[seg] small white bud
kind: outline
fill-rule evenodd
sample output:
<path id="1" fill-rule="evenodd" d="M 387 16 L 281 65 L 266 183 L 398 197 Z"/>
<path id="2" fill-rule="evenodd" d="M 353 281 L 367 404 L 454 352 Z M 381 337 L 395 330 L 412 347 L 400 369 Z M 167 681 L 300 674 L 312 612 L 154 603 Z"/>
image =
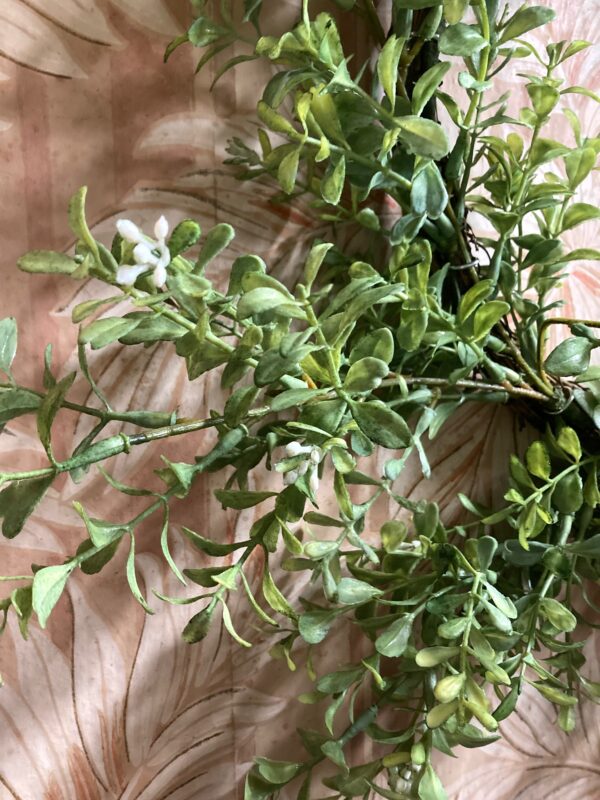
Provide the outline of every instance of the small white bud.
<path id="1" fill-rule="evenodd" d="M 154 233 L 156 238 L 160 241 L 164 241 L 169 231 L 169 225 L 167 220 L 163 214 L 155 224 L 154 229 Z"/>
<path id="2" fill-rule="evenodd" d="M 313 469 L 310 474 L 309 481 L 309 485 L 311 492 L 315 495 L 317 494 L 319 486 L 319 478 L 316 469 Z"/>
<path id="3" fill-rule="evenodd" d="M 311 451 L 310 457 L 311 461 L 315 464 L 319 464 L 322 459 L 322 454 L 321 449 L 317 447 L 313 447 Z"/>
<path id="4" fill-rule="evenodd" d="M 294 484 L 298 478 L 298 472 L 295 470 L 291 470 L 283 475 L 283 479 L 284 485 L 288 486 Z"/>
<path id="5" fill-rule="evenodd" d="M 294 457 L 303 454 L 307 454 L 311 452 L 311 448 L 306 446 L 301 445 L 299 441 L 295 441 L 288 443 L 285 447 L 286 455 L 289 457 Z"/>

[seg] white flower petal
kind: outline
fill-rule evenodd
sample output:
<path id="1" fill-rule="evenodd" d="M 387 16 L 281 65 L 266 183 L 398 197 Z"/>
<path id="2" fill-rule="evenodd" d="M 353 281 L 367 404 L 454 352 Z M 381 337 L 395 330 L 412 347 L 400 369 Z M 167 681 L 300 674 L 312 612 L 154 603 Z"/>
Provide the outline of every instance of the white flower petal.
<path id="1" fill-rule="evenodd" d="M 311 461 L 315 464 L 319 464 L 322 459 L 322 450 L 318 447 L 313 447 L 310 456 Z"/>
<path id="2" fill-rule="evenodd" d="M 283 475 L 283 479 L 284 485 L 288 486 L 294 484 L 298 478 L 298 472 L 295 470 L 291 470 Z"/>
<path id="3" fill-rule="evenodd" d="M 154 270 L 152 277 L 152 281 L 157 288 L 162 286 L 165 284 L 167 277 L 167 272 L 166 267 L 159 263 Z"/>
<path id="4" fill-rule="evenodd" d="M 166 268 L 170 264 L 171 260 L 169 248 L 164 244 L 159 243 L 156 249 L 161 253 L 157 260 L 156 265 L 158 267 L 162 267 Z"/>
<path id="5" fill-rule="evenodd" d="M 124 265 L 119 267 L 116 276 L 116 282 L 121 285 L 132 286 L 135 282 L 140 274 L 146 271 L 147 265 L 135 264 L 137 265 Z"/>
<path id="6" fill-rule="evenodd" d="M 309 479 L 309 485 L 310 489 L 315 496 L 318 492 L 319 484 L 319 479 L 316 468 L 311 473 Z"/>
<path id="7" fill-rule="evenodd" d="M 304 475 L 307 471 L 309 466 L 309 462 L 307 461 L 303 461 L 298 465 L 297 470 L 297 471 L 300 476 Z"/>
<path id="8" fill-rule="evenodd" d="M 116 228 L 123 239 L 131 243 L 136 244 L 144 240 L 144 236 L 136 224 L 131 221 L 126 219 L 119 219 L 116 223 Z"/>
<path id="9" fill-rule="evenodd" d="M 169 225 L 167 220 L 163 214 L 155 224 L 154 229 L 154 233 L 156 238 L 160 241 L 164 241 L 169 231 Z"/>
<path id="10" fill-rule="evenodd" d="M 289 443 L 285 447 L 286 453 L 288 457 L 293 457 L 305 453 L 310 453 L 311 448 L 306 446 L 301 445 L 299 441 L 294 441 Z"/>
<path id="11" fill-rule="evenodd" d="M 141 242 L 136 245 L 133 253 L 136 263 L 140 265 L 143 264 L 153 268 L 158 265 L 158 258 L 153 253 L 150 246 L 147 242 Z"/>

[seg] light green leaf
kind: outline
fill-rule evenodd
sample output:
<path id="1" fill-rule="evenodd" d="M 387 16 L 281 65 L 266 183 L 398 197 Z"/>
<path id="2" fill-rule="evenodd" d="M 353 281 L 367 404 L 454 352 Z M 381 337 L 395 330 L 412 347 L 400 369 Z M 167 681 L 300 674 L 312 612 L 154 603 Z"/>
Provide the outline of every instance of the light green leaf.
<path id="1" fill-rule="evenodd" d="M 86 528 L 95 547 L 101 548 L 120 540 L 124 534 L 128 531 L 127 527 L 93 518 L 90 518 L 84 508 L 79 502 L 75 501 L 73 504 L 74 508 L 84 521 Z"/>
<path id="2" fill-rule="evenodd" d="M 545 480 L 550 479 L 551 467 L 549 455 L 545 445 L 540 441 L 536 441 L 530 445 L 526 453 L 526 461 L 529 472 L 535 476 Z"/>
<path id="3" fill-rule="evenodd" d="M 130 549 L 127 560 L 126 571 L 127 580 L 132 594 L 148 614 L 152 614 L 154 613 L 147 603 L 140 589 L 138 584 L 135 566 L 135 538 L 132 532 L 130 535 Z"/>
<path id="4" fill-rule="evenodd" d="M 448 202 L 448 196 L 445 185 L 438 167 L 433 162 L 429 162 L 421 168 L 412 183 L 411 192 L 411 206 L 414 213 L 418 215 L 426 214 L 433 219 L 437 219 L 443 214 Z"/>
<path id="5" fill-rule="evenodd" d="M 287 295 L 275 288 L 269 287 L 260 287 L 243 294 L 238 304 L 237 315 L 239 319 L 245 319 L 251 316 L 265 312 L 272 311 L 285 317 L 293 317 L 304 320 L 306 316 L 302 308 L 293 301 Z"/>
<path id="6" fill-rule="evenodd" d="M 443 0 L 443 5 L 444 17 L 448 25 L 454 25 L 461 21 L 469 4 L 469 0 Z"/>
<path id="7" fill-rule="evenodd" d="M 344 577 L 339 582 L 337 588 L 337 593 L 338 601 L 345 605 L 358 605 L 369 601 L 375 597 L 381 595 L 381 591 L 367 583 L 354 578 Z"/>
<path id="8" fill-rule="evenodd" d="M 304 271 L 304 279 L 307 287 L 311 287 L 326 256 L 329 251 L 334 245 L 331 243 L 320 243 L 313 246 L 306 260 Z"/>
<path id="9" fill-rule="evenodd" d="M 600 210 L 597 206 L 586 203 L 572 203 L 567 209 L 564 215 L 562 229 L 568 230 L 588 221 L 600 218 Z"/>
<path id="10" fill-rule="evenodd" d="M 265 565 L 262 586 L 263 594 L 268 605 L 274 610 L 293 620 L 297 619 L 297 615 L 275 583 L 266 564 Z"/>
<path id="11" fill-rule="evenodd" d="M 17 350 L 17 329 L 16 320 L 11 317 L 0 320 L 0 370 L 8 375 Z"/>
<path id="12" fill-rule="evenodd" d="M 421 778 L 418 787 L 418 794 L 419 800 L 448 800 L 446 792 L 440 779 L 431 764 L 427 764 Z"/>
<path id="13" fill-rule="evenodd" d="M 235 630 L 229 610 L 225 602 L 222 598 L 219 598 L 222 606 L 223 624 L 228 632 L 237 643 L 244 647 L 248 648 L 252 647 L 251 643 L 243 639 Z"/>
<path id="14" fill-rule="evenodd" d="M 434 121 L 415 116 L 408 116 L 396 118 L 395 122 L 400 131 L 399 137 L 410 153 L 433 159 L 438 161 L 448 154 L 450 148 L 448 139 L 443 127 Z"/>
<path id="15" fill-rule="evenodd" d="M 467 291 L 461 299 L 458 311 L 458 320 L 462 323 L 470 317 L 481 303 L 490 295 L 493 290 L 493 282 L 487 279 L 478 282 Z"/>
<path id="16" fill-rule="evenodd" d="M 231 242 L 235 236 L 235 232 L 232 226 L 226 223 L 219 223 L 208 232 L 198 257 L 194 266 L 194 273 L 199 276 L 204 270 L 207 264 L 219 255 Z"/>
<path id="17" fill-rule="evenodd" d="M 586 370 L 589 364 L 591 352 L 593 348 L 593 344 L 588 339 L 581 337 L 570 337 L 560 343 L 550 354 L 545 362 L 545 367 L 548 372 L 561 377 L 565 377 L 578 374 Z"/>
<path id="18" fill-rule="evenodd" d="M 282 159 L 278 167 L 277 178 L 282 190 L 287 194 L 291 194 L 295 187 L 299 164 L 299 160 L 301 148 L 295 148 Z"/>
<path id="19" fill-rule="evenodd" d="M 577 619 L 574 614 L 557 600 L 550 598 L 542 598 L 539 604 L 539 608 L 542 615 L 558 630 L 562 632 L 571 632 L 577 627 Z"/>
<path id="20" fill-rule="evenodd" d="M 90 344 L 93 350 L 99 349 L 125 336 L 136 328 L 141 321 L 141 314 L 134 317 L 112 317 L 100 319 L 93 322 L 81 330 L 78 341 L 82 344 Z"/>
<path id="21" fill-rule="evenodd" d="M 439 41 L 440 52 L 448 55 L 459 56 L 466 58 L 470 57 L 482 50 L 488 43 L 484 37 L 479 33 L 476 27 L 464 24 L 459 22 L 446 28 L 442 34 Z"/>
<path id="22" fill-rule="evenodd" d="M 594 168 L 596 161 L 596 152 L 594 148 L 590 146 L 584 146 L 569 153 L 564 159 L 568 179 L 570 188 L 574 189 L 583 182 Z"/>
<path id="23" fill-rule="evenodd" d="M 499 42 L 500 46 L 508 41 L 520 37 L 527 32 L 550 22 L 556 17 L 556 13 L 550 8 L 546 6 L 528 6 L 524 3 L 509 19 L 504 27 Z"/>
<path id="24" fill-rule="evenodd" d="M 330 204 L 335 205 L 339 203 L 344 186 L 346 170 L 346 161 L 343 155 L 335 160 L 331 159 L 321 183 L 321 194 L 324 200 Z"/>
<path id="25" fill-rule="evenodd" d="M 380 328 L 367 334 L 366 336 L 360 338 L 358 342 L 352 349 L 350 353 L 349 361 L 351 365 L 363 358 L 367 357 L 371 357 L 382 360 L 388 365 L 392 359 L 394 354 L 394 340 L 393 335 L 388 328 Z"/>
<path id="26" fill-rule="evenodd" d="M 380 54 L 377 65 L 378 77 L 393 110 L 395 104 L 396 90 L 396 85 L 398 78 L 398 66 L 405 40 L 404 38 L 399 38 L 393 33 L 387 40 Z"/>
<path id="27" fill-rule="evenodd" d="M 71 275 L 79 268 L 79 264 L 73 259 L 62 253 L 42 250 L 35 250 L 27 253 L 18 259 L 17 264 L 22 271 L 30 273 L 38 273 L 61 274 Z"/>
<path id="28" fill-rule="evenodd" d="M 451 65 L 449 62 L 440 62 L 430 68 L 419 78 L 414 87 L 412 95 L 412 113 L 420 117 L 426 105 L 442 82 Z"/>
<path id="29" fill-rule="evenodd" d="M 305 641 L 310 644 L 318 644 L 326 637 L 333 623 L 338 615 L 338 611 L 324 611 L 319 610 L 307 612 L 299 617 L 298 626 L 300 634 Z"/>
<path id="30" fill-rule="evenodd" d="M 408 614 L 397 619 L 375 640 L 375 649 L 382 655 L 387 657 L 396 658 L 402 656 L 406 650 L 410 639 L 414 618 L 412 615 Z"/>
<path id="31" fill-rule="evenodd" d="M 479 341 L 488 335 L 492 329 L 510 310 L 509 304 L 503 301 L 496 300 L 485 303 L 476 310 L 474 318 L 474 337 L 475 341 Z"/>
<path id="32" fill-rule="evenodd" d="M 383 379 L 387 376 L 389 370 L 386 362 L 377 358 L 369 357 L 365 357 L 353 363 L 347 373 L 343 386 L 346 391 L 351 393 L 356 392 L 368 392 L 378 387 Z"/>
<path id="33" fill-rule="evenodd" d="M 548 117 L 560 99 L 560 93 L 553 87 L 541 84 L 528 84 L 526 88 L 533 106 L 534 111 L 540 119 L 544 119 Z"/>
<path id="34" fill-rule="evenodd" d="M 48 618 L 51 612 L 60 598 L 65 587 L 69 576 L 76 566 L 75 562 L 69 562 L 65 564 L 47 567 L 37 571 L 34 575 L 32 601 L 33 609 L 38 617 L 41 627 L 45 629 Z"/>
<path id="35" fill-rule="evenodd" d="M 562 450 L 570 455 L 577 461 L 581 460 L 582 452 L 579 438 L 574 429 L 565 425 L 560 431 L 556 441 Z"/>

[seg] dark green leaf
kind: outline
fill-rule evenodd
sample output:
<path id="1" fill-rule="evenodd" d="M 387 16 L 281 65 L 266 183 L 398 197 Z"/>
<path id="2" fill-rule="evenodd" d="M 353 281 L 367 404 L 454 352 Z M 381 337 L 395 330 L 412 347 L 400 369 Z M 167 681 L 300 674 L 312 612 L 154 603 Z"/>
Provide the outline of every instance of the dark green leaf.
<path id="1" fill-rule="evenodd" d="M 224 507 L 237 509 L 239 510 L 252 507 L 271 497 L 277 496 L 277 492 L 228 491 L 230 490 L 215 490 L 215 496 Z"/>
<path id="2" fill-rule="evenodd" d="M 33 512 L 51 484 L 55 476 L 50 476 L 27 481 L 26 480 L 14 482 L 0 492 L 0 515 L 3 519 L 2 532 L 5 537 L 11 539 L 20 533 L 27 519 Z"/>
<path id="3" fill-rule="evenodd" d="M 401 449 L 407 447 L 411 441 L 411 433 L 405 420 L 396 412 L 378 401 L 370 401 L 363 403 L 352 402 L 351 407 L 352 415 L 362 432 L 373 442 L 389 449 Z"/>
<path id="4" fill-rule="evenodd" d="M 214 612 L 215 606 L 211 603 L 204 609 L 192 617 L 186 625 L 182 633 L 182 637 L 186 642 L 190 644 L 198 642 L 204 639 L 208 633 Z"/>

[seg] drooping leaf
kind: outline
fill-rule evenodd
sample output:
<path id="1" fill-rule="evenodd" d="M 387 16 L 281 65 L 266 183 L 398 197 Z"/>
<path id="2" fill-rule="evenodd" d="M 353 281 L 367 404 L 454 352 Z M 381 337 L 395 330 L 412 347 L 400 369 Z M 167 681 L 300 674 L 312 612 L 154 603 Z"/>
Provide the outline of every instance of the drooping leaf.
<path id="1" fill-rule="evenodd" d="M 50 614 L 60 597 L 66 585 L 68 578 L 77 564 L 71 561 L 65 564 L 42 568 L 35 573 L 33 583 L 32 606 L 38 617 L 41 627 L 45 628 Z"/>

